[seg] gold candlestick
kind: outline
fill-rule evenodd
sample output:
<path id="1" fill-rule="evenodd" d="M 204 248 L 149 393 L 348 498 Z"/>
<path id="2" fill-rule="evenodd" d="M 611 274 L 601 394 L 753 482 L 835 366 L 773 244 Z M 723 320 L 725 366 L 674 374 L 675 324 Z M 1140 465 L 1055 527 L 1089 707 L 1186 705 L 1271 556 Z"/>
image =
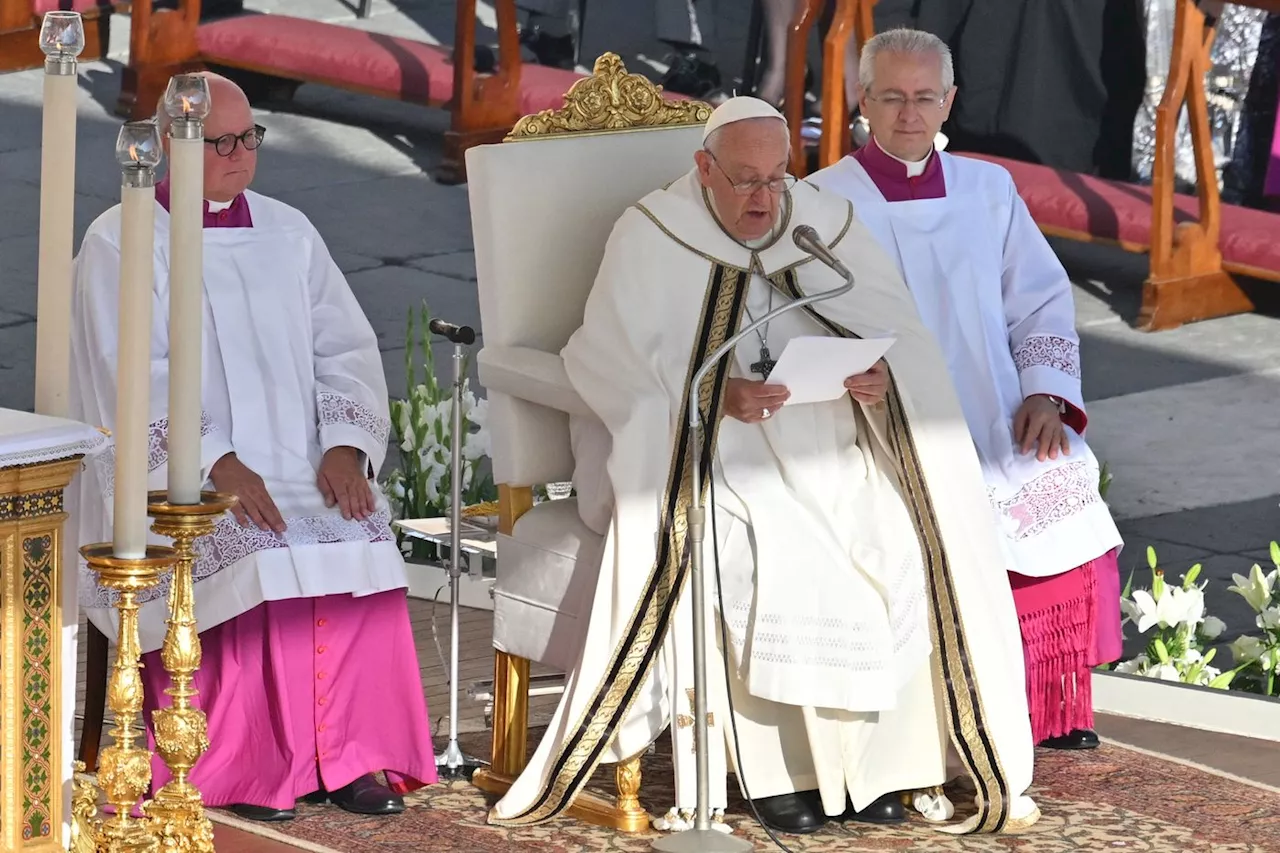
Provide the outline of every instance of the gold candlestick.
<path id="1" fill-rule="evenodd" d="M 161 656 L 172 685 L 164 691 L 174 700 L 169 708 L 157 709 L 152 716 L 156 746 L 173 778 L 157 792 L 147 811 L 162 850 L 186 853 L 214 853 L 212 824 L 205 814 L 200 791 L 189 782 L 190 771 L 209 746 L 206 715 L 190 701 L 199 693 L 192 687 L 202 654 L 194 608 L 193 570 L 196 559 L 193 541 L 214 532 L 216 520 L 238 501 L 234 496 L 208 491 L 201 492 L 201 503 L 193 505 L 170 505 L 166 490 L 148 493 L 148 513 L 154 518 L 153 532 L 173 540 L 176 556 L 169 596 L 170 617 Z"/>
<path id="2" fill-rule="evenodd" d="M 120 622 L 117 643 L 117 655 L 107 692 L 107 703 L 115 715 L 116 725 L 112 731 L 113 743 L 102 751 L 99 764 L 98 782 L 117 814 L 95 827 L 100 849 L 112 853 L 149 853 L 157 849 L 156 840 L 144 822 L 132 817 L 131 811 L 147 790 L 151 776 L 151 752 L 143 746 L 135 746 L 135 741 L 142 736 L 140 726 L 143 704 L 142 668 L 138 622 L 138 593 L 156 585 L 162 573 L 174 565 L 176 558 L 174 548 L 147 545 L 145 556 L 140 558 L 121 558 L 114 556 L 115 548 L 110 542 L 83 546 L 81 552 L 91 569 L 97 573 L 103 586 L 118 592 L 117 608 Z"/>

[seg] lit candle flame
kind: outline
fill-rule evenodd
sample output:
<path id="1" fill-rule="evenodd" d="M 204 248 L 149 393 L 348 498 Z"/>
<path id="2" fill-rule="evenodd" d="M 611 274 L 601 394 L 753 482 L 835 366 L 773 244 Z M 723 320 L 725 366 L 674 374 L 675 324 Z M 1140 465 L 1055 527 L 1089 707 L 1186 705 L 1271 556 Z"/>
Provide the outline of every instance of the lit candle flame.
<path id="1" fill-rule="evenodd" d="M 55 41 L 55 47 L 57 52 L 62 52 L 63 46 L 60 41 Z"/>
<path id="2" fill-rule="evenodd" d="M 190 100 L 186 96 L 181 96 L 182 105 L 182 109 L 184 113 L 188 113 L 192 110 Z"/>
<path id="3" fill-rule="evenodd" d="M 130 158 L 136 163 L 139 159 L 137 153 L 136 145 L 131 144 L 128 150 Z"/>

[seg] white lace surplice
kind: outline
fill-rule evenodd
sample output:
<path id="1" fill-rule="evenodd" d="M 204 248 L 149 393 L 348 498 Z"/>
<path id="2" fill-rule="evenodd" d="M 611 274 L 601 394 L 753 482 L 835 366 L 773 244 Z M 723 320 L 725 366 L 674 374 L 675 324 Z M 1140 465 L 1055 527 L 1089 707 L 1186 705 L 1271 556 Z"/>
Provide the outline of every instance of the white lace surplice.
<path id="1" fill-rule="evenodd" d="M 241 526 L 230 514 L 219 520 L 215 534 L 198 542 L 196 617 L 205 631 L 266 601 L 344 593 L 364 595 L 407 586 L 404 567 L 390 527 L 390 507 L 375 486 L 376 513 L 366 521 L 344 520 L 338 508 L 327 508 L 315 480 L 322 453 L 336 445 L 359 448 L 375 473 L 385 457 L 389 423 L 386 383 L 375 334 L 317 232 L 299 211 L 255 193 L 247 193 L 254 227 L 205 229 L 202 464 L 205 477 L 219 457 L 234 450 L 240 460 L 262 477 L 289 529 L 283 534 Z M 119 207 L 107 211 L 89 229 L 77 259 L 73 317 L 72 416 L 111 428 L 114 420 L 119 252 Z M 168 314 L 168 214 L 157 206 L 152 341 L 151 423 L 149 488 L 162 490 L 167 482 Z M 79 539 L 84 542 L 110 539 L 114 477 L 114 448 L 108 448 L 81 478 Z M 158 649 L 164 636 L 168 579 L 140 596 L 142 651 Z M 113 637 L 117 626 L 111 593 L 82 564 L 81 602 L 96 625 Z"/>

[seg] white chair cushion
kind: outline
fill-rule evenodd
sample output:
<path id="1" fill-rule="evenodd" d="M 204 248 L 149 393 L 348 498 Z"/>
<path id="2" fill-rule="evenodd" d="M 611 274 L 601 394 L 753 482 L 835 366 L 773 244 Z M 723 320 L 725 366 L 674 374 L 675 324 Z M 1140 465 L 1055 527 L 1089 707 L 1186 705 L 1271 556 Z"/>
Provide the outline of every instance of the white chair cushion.
<path id="1" fill-rule="evenodd" d="M 494 588 L 493 646 L 501 651 L 566 671 L 576 662 L 597 577 L 604 538 L 587 528 L 580 518 L 575 498 L 538 503 L 518 520 L 511 535 L 498 535 L 497 548 L 499 568 Z"/>

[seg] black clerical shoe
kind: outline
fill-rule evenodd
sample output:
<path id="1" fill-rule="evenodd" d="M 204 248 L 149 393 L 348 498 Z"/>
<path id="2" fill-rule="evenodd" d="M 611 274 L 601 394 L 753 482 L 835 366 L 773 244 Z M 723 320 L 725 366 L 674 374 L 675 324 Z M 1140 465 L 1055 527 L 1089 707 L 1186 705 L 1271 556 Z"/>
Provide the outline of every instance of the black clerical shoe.
<path id="1" fill-rule="evenodd" d="M 1039 746 L 1051 749 L 1064 750 L 1086 750 L 1098 748 L 1100 742 L 1096 733 L 1087 729 L 1076 729 L 1063 736 L 1049 738 L 1041 742 Z"/>
<path id="2" fill-rule="evenodd" d="M 903 822 L 905 818 L 905 812 L 900 793 L 890 793 L 881 796 L 861 810 L 854 809 L 851 800 L 847 800 L 847 810 L 840 816 L 839 821 L 850 821 L 873 824 L 894 824 Z"/>
<path id="3" fill-rule="evenodd" d="M 373 774 L 365 774 L 347 785 L 328 793 L 327 797 L 330 802 L 349 812 L 365 815 L 388 815 L 403 812 L 405 807 L 403 798 L 378 782 Z"/>
<path id="4" fill-rule="evenodd" d="M 290 820 L 297 816 L 294 808 L 281 809 L 245 804 L 234 804 L 229 807 L 230 811 L 237 816 L 247 820 L 266 822 L 278 822 Z"/>
<path id="5" fill-rule="evenodd" d="M 790 834 L 807 834 L 815 832 L 822 828 L 825 823 L 825 818 L 818 791 L 807 791 L 791 794 L 786 794 L 752 800 L 762 822 L 771 829 Z"/>

